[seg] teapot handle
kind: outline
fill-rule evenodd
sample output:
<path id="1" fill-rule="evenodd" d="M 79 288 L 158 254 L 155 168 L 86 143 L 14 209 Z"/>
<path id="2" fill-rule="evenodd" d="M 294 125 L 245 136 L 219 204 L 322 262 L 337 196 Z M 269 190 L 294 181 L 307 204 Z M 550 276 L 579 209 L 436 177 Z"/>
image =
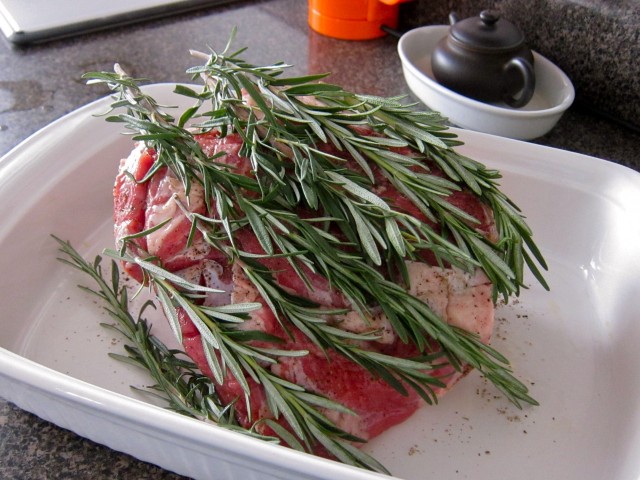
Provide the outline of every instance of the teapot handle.
<path id="1" fill-rule="evenodd" d="M 524 82 L 523 88 L 519 96 L 510 96 L 503 99 L 510 107 L 518 108 L 527 104 L 531 99 L 534 93 L 535 87 L 535 76 L 533 67 L 529 61 L 521 57 L 513 57 L 504 67 L 505 71 L 514 68 L 522 75 Z"/>

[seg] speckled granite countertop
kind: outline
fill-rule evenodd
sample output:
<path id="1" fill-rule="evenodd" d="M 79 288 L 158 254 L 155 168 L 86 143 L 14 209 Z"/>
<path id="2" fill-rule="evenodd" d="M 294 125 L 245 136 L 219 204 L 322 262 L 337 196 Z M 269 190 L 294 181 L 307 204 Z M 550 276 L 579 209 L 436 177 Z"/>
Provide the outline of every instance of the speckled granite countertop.
<path id="1" fill-rule="evenodd" d="M 239 26 L 238 44 L 249 46 L 248 59 L 259 63 L 284 60 L 295 65 L 292 74 L 333 71 L 333 81 L 351 89 L 381 95 L 393 95 L 409 93 L 402 77 L 394 38 L 388 37 L 373 41 L 352 43 L 323 37 L 310 31 L 306 22 L 306 3 L 299 0 L 273 0 L 248 2 L 205 10 L 200 12 L 26 48 L 12 48 L 6 43 L 0 44 L 0 153 L 4 154 L 28 136 L 64 114 L 103 95 L 103 91 L 85 86 L 79 77 L 87 70 L 110 70 L 115 60 L 121 63 L 135 76 L 144 76 L 156 82 L 185 81 L 184 71 L 190 64 L 187 52 L 189 48 L 223 47 L 233 24 Z M 78 437 L 22 411 L 0 399 L 0 478 L 17 479 L 74 478 L 109 479 L 147 478 L 162 479 L 179 478 L 174 475 Z M 573 107 L 551 133 L 535 142 L 598 157 L 640 170 L 640 134 Z"/>

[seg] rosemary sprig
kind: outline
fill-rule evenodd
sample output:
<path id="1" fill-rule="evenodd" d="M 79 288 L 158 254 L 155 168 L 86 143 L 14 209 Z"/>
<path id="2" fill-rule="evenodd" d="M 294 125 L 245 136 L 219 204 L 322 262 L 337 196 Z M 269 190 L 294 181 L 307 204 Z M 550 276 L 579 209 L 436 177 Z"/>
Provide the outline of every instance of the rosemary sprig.
<path id="1" fill-rule="evenodd" d="M 498 188 L 499 173 L 459 154 L 450 147 L 460 144 L 445 128 L 440 115 L 413 110 L 414 105 L 404 105 L 396 98 L 389 99 L 350 93 L 338 86 L 315 82 L 319 77 L 282 78 L 286 64 L 258 67 L 239 59 L 240 52 L 230 53 L 229 44 L 223 53 L 197 54 L 206 64 L 187 70 L 204 78 L 205 88 L 201 94 L 192 94 L 201 102 L 210 101 L 213 109 L 203 116 L 216 118 L 214 123 L 203 122 L 201 126 L 235 125 L 235 130 L 245 132 L 244 154 L 253 160 L 254 168 L 273 172 L 279 163 L 294 161 L 295 167 L 296 201 L 302 196 L 311 208 L 317 208 L 321 194 L 324 208 L 344 202 L 348 210 L 336 208 L 330 210 L 344 221 L 339 224 L 348 239 L 363 246 L 365 254 L 377 265 L 381 262 L 380 248 L 396 256 L 394 263 L 418 247 L 411 240 L 423 240 L 422 248 L 430 248 L 441 261 L 468 269 L 479 264 L 492 281 L 497 295 L 507 298 L 523 286 L 523 257 L 536 278 L 547 288 L 541 272 L 547 265 L 532 239 L 532 234 L 517 208 Z M 469 188 L 493 209 L 501 241 L 495 245 L 474 229 L 475 220 L 446 201 L 445 197 L 462 186 Z M 385 201 L 371 192 L 372 173 L 369 163 L 375 164 L 397 189 L 411 199 L 426 217 L 439 223 L 442 231 L 438 235 L 426 225 L 388 208 Z M 317 144 L 330 141 L 338 150 L 351 154 L 366 175 L 346 177 L 334 165 L 336 158 L 319 150 Z M 431 173 L 425 162 L 393 149 L 408 147 L 436 162 L 448 178 L 444 179 Z M 371 127 L 378 135 L 362 134 L 354 125 Z M 336 192 L 336 183 L 342 187 Z"/>
<path id="2" fill-rule="evenodd" d="M 116 96 L 112 109 L 126 108 L 126 112 L 106 118 L 122 123 L 156 152 L 156 161 L 143 183 L 165 165 L 182 181 L 187 195 L 195 182 L 203 185 L 207 215 L 192 214 L 186 205 L 179 205 L 192 221 L 192 235 L 198 231 L 210 245 L 226 254 L 230 263 L 237 262 L 285 328 L 297 328 L 321 349 L 332 350 L 379 376 L 401 392 L 413 387 L 428 403 L 436 400 L 433 390 L 441 381 L 425 373 L 447 361 L 460 370 L 466 363 L 478 369 L 518 407 L 522 403 L 537 404 L 524 385 L 513 376 L 507 359 L 469 333 L 448 325 L 423 302 L 408 293 L 406 262 L 417 259 L 424 249 L 433 253 L 440 264 L 455 266 L 467 271 L 482 267 L 494 285 L 494 299 L 520 294 L 526 265 L 545 288 L 542 272 L 547 267 L 520 212 L 498 188 L 499 173 L 458 154 L 453 148 L 461 143 L 446 128 L 439 114 L 418 111 L 398 98 L 384 98 L 355 94 L 322 82 L 322 75 L 292 78 L 281 76 L 288 65 L 253 66 L 230 49 L 231 41 L 222 53 L 193 54 L 206 62 L 187 71 L 205 82 L 202 90 L 177 85 L 175 92 L 193 99 L 195 104 L 175 119 L 118 66 L 114 73 L 87 73 L 91 83 L 106 83 Z M 315 407 L 344 408 L 273 375 L 265 365 L 273 364 L 283 351 L 253 348 L 236 328 L 248 306 L 222 311 L 204 307 L 198 301 L 207 289 L 184 281 L 141 256 L 141 251 L 125 239 L 119 252 L 108 252 L 112 257 L 142 266 L 178 338 L 176 307 L 186 312 L 200 331 L 208 361 L 216 381 L 222 383 L 228 370 L 242 383 L 248 407 L 249 379 L 263 385 L 274 418 L 284 417 L 292 431 L 286 430 L 273 421 L 265 420 L 290 445 L 310 452 L 317 441 L 342 461 L 375 469 L 380 467 L 346 442 L 356 440 L 329 422 Z M 424 355 L 419 359 L 396 359 L 359 348 L 357 340 L 370 341 L 376 333 L 351 334 L 330 326 L 325 317 L 336 314 L 283 291 L 260 262 L 262 256 L 283 256 L 306 285 L 313 286 L 304 269 L 321 274 L 366 318 L 373 303 L 379 305 L 402 341 L 414 343 Z M 244 140 L 240 154 L 249 159 L 254 170 L 250 176 L 239 175 L 218 156 L 207 157 L 194 135 L 215 128 L 223 135 L 236 132 Z M 492 210 L 500 240 L 495 243 L 476 230 L 477 220 L 447 201 L 447 196 L 464 188 L 471 191 Z M 425 223 L 394 207 L 393 202 L 375 193 L 377 175 L 383 176 L 430 221 Z M 236 239 L 236 231 L 251 227 L 265 254 L 244 252 Z M 300 218 L 295 212 L 302 208 L 316 213 L 313 218 Z M 434 350 L 427 337 L 437 340 L 439 347 Z M 357 167 L 341 158 L 346 153 Z"/>
<path id="3" fill-rule="evenodd" d="M 310 262 L 323 263 L 322 273 L 349 296 L 350 289 L 356 289 L 349 297 L 363 303 L 358 305 L 366 316 L 367 307 L 361 285 L 368 285 L 368 293 L 383 309 L 398 335 L 407 341 L 411 338 L 423 352 L 429 349 L 427 338 L 435 338 L 443 348 L 423 358 L 421 362 L 407 362 L 380 355 L 373 359 L 371 352 L 359 349 L 350 344 L 349 340 L 368 340 L 367 336 L 353 336 L 327 325 L 321 317 L 327 315 L 327 310 L 310 308 L 297 298 L 282 291 L 269 273 L 260 268 L 260 264 L 250 265 L 254 256 L 247 257 L 244 252 L 236 251 L 237 256 L 243 259 L 243 269 L 269 304 L 276 315 L 284 316 L 323 349 L 332 348 L 370 371 L 373 375 L 379 375 L 404 394 L 404 386 L 396 380 L 399 378 L 416 390 L 429 404 L 438 401 L 431 388 L 442 385 L 438 379 L 425 375 L 424 370 L 441 366 L 443 354 L 447 355 L 448 360 L 460 370 L 465 362 L 481 371 L 490 380 L 518 407 L 521 403 L 538 404 L 528 393 L 528 389 L 512 375 L 508 365 L 508 360 L 495 350 L 480 342 L 476 336 L 450 326 L 437 316 L 427 304 L 409 294 L 405 288 L 387 279 L 378 271 L 356 256 L 340 254 L 340 241 L 332 248 L 321 242 L 331 237 L 317 235 L 318 244 L 306 246 L 308 251 L 324 250 L 332 253 L 322 258 L 312 257 Z M 277 232 L 269 225 L 261 225 L 273 239 L 281 245 L 281 235 L 298 241 L 302 238 Z M 288 222 L 283 218 L 285 231 L 303 227 L 304 220 L 288 218 Z M 204 236 L 208 239 L 207 230 L 203 229 Z"/>
<path id="4" fill-rule="evenodd" d="M 233 414 L 233 408 L 220 404 L 210 379 L 197 371 L 195 365 L 182 353 L 168 348 L 153 335 L 144 315 L 147 308 L 155 308 L 152 302 L 146 301 L 135 318 L 130 312 L 129 297 L 126 286 L 121 284 L 119 268 L 114 260 L 110 265 L 110 276 L 104 272 L 100 255 L 96 256 L 93 263 L 86 261 L 74 248 L 70 243 L 54 236 L 63 255 L 58 259 L 63 263 L 89 276 L 96 285 L 97 289 L 79 285 L 80 289 L 100 299 L 103 303 L 103 308 L 117 324 L 101 323 L 104 327 L 115 330 L 125 337 L 130 344 L 124 347 L 128 356 L 110 354 L 114 358 L 125 361 L 148 370 L 153 380 L 157 383 L 149 388 L 163 393 L 171 409 L 178 412 L 195 418 L 214 421 L 222 426 L 230 426 L 235 429 L 236 423 Z"/>
<path id="5" fill-rule="evenodd" d="M 305 352 L 260 351 L 240 341 L 230 347 L 245 351 L 237 356 L 242 359 L 243 367 L 266 389 L 273 418 L 258 419 L 252 428 L 243 428 L 237 422 L 233 403 L 225 406 L 219 399 L 210 378 L 202 374 L 183 352 L 169 349 L 157 338 L 151 334 L 151 330 L 143 315 L 146 308 L 153 307 L 152 302 L 145 302 L 136 318 L 129 311 L 129 300 L 126 286 L 120 284 L 120 273 L 116 261 L 112 259 L 110 281 L 106 280 L 102 267 L 102 257 L 98 254 L 92 263 L 87 262 L 69 243 L 54 236 L 63 255 L 59 260 L 89 276 L 96 283 L 97 289 L 79 285 L 81 289 L 97 297 L 104 303 L 103 307 L 115 321 L 116 325 L 102 323 L 105 327 L 116 330 L 126 338 L 129 344 L 125 346 L 126 355 L 111 354 L 113 358 L 145 368 L 156 383 L 149 388 L 167 402 L 172 410 L 191 417 L 214 422 L 219 426 L 267 441 L 278 443 L 284 440 L 290 447 L 312 453 L 319 443 L 343 463 L 381 472 L 388 473 L 385 467 L 350 443 L 363 441 L 338 428 L 318 408 L 353 414 L 349 409 L 324 397 L 306 391 L 301 387 L 278 377 L 262 366 L 259 361 L 273 362 L 272 355 L 297 355 Z M 153 278 L 154 284 L 173 296 L 173 301 L 182 308 L 195 309 L 202 317 L 209 318 L 213 311 L 194 305 L 185 305 L 186 296 L 178 295 L 171 284 L 162 280 L 161 275 L 173 279 L 172 275 L 139 261 L 140 265 L 150 267 L 147 271 Z M 229 317 L 234 313 L 244 314 L 247 309 L 246 305 L 236 305 L 223 309 L 226 319 L 234 323 L 238 320 Z M 276 433 L 277 437 L 262 434 L 255 428 L 263 422 Z M 202 293 L 202 289 L 181 280 L 180 285 Z M 284 428 L 276 419 L 283 416 L 291 430 Z M 108 255 L 119 258 L 118 252 L 108 251 Z M 229 336 L 223 340 L 230 345 L 234 340 Z M 253 338 L 248 331 L 244 339 Z M 219 309 L 212 315 L 222 316 Z"/>

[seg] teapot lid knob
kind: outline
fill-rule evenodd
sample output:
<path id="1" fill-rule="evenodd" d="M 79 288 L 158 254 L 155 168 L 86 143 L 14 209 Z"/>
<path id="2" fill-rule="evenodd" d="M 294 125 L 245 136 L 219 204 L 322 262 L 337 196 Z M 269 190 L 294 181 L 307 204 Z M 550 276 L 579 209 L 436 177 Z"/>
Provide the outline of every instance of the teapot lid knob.
<path id="1" fill-rule="evenodd" d="M 500 19 L 500 15 L 496 12 L 491 10 L 485 10 L 480 13 L 480 18 L 484 25 L 488 27 L 490 27 L 494 26 L 496 22 Z"/>

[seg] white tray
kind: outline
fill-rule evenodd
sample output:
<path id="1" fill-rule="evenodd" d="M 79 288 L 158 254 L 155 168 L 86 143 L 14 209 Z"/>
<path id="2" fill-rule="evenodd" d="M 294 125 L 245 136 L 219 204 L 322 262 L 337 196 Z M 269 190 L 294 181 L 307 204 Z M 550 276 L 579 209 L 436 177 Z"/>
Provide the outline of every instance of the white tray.
<path id="1" fill-rule="evenodd" d="M 512 360 L 517 375 L 529 384 L 541 407 L 516 410 L 477 374 L 470 375 L 435 407 L 425 407 L 405 423 L 378 437 L 367 448 L 399 478 L 550 479 L 596 479 L 637 480 L 640 476 L 640 272 L 640 173 L 594 158 L 478 133 L 456 130 L 467 144 L 459 150 L 503 172 L 503 188 L 522 208 L 551 267 L 547 276 L 552 292 L 546 292 L 533 281 L 520 299 L 498 308 L 495 346 Z M 119 158 L 131 149 L 130 139 L 119 134 L 121 126 L 93 116 L 106 110 L 109 101 L 101 100 L 76 111 L 45 128 L 8 153 L 0 163 L 0 254 L 2 313 L 0 317 L 0 395 L 24 409 L 83 436 L 175 472 L 195 478 L 291 479 L 372 479 L 380 476 L 261 442 L 174 414 L 151 404 L 128 388 L 147 382 L 139 372 L 107 357 L 109 351 L 121 351 L 121 341 L 98 324 L 107 318 L 98 305 L 75 286 L 90 281 L 56 261 L 57 247 L 50 234 L 69 240 L 87 259 L 111 245 L 112 187 Z M 148 88 L 160 101 L 176 103 L 169 85 L 155 85 Z M 163 337 L 168 331 L 157 324 L 156 333 Z"/>

